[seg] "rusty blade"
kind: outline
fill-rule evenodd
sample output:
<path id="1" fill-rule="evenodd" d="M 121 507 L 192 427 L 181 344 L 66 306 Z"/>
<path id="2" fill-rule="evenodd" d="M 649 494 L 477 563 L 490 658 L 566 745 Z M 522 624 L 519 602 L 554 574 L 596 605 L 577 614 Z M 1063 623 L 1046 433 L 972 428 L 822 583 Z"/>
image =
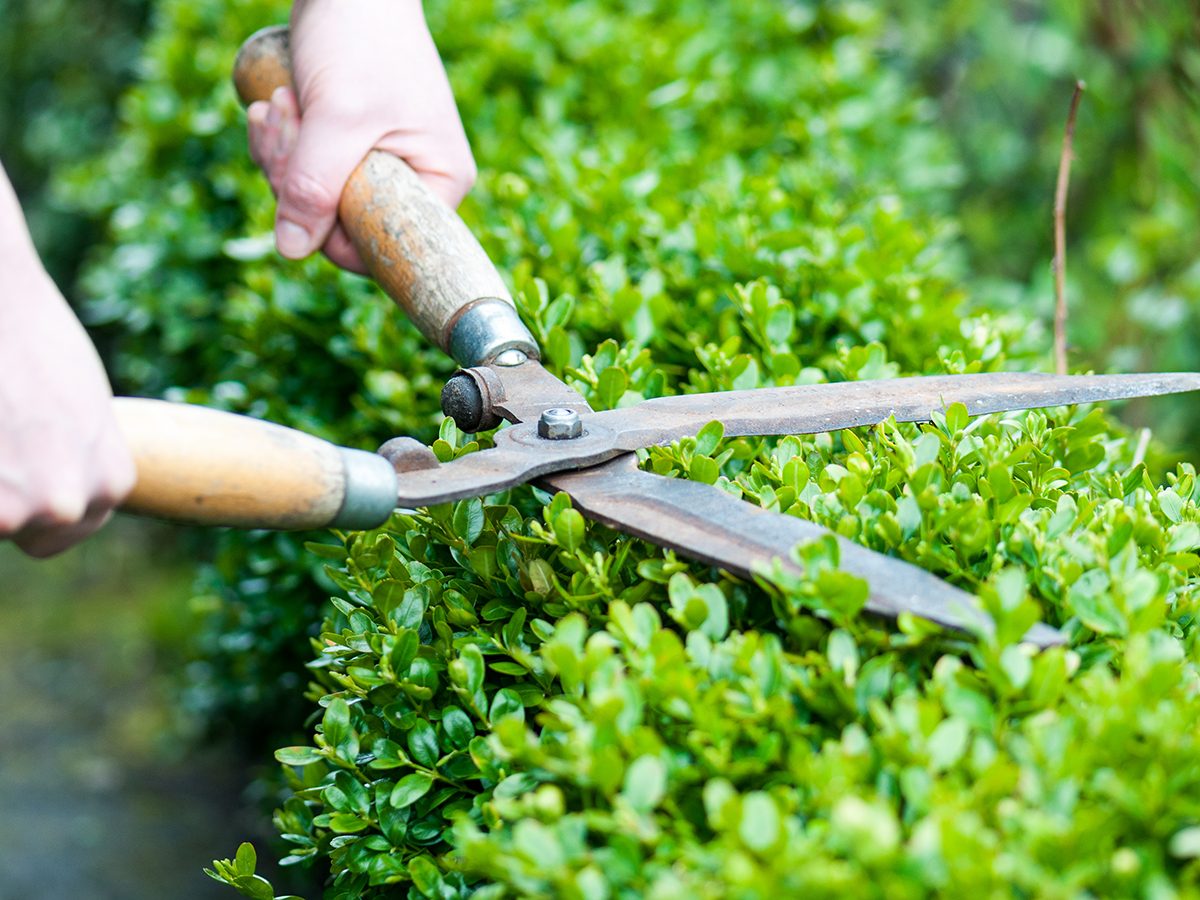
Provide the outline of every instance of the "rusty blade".
<path id="1" fill-rule="evenodd" d="M 789 553 L 796 544 L 830 534 L 828 530 L 805 520 L 764 510 L 706 484 L 659 476 L 639 470 L 634 457 L 626 456 L 582 471 L 556 474 L 541 479 L 542 485 L 569 493 L 575 506 L 590 518 L 687 556 L 746 577 L 775 560 L 794 570 L 801 569 Z M 974 596 L 907 562 L 881 554 L 838 536 L 841 569 L 866 580 L 870 591 L 866 609 L 879 615 L 894 618 L 905 611 L 953 629 L 992 633 L 995 625 Z M 1023 640 L 1043 648 L 1064 643 L 1066 638 L 1057 630 L 1040 623 L 1032 627 Z"/>
<path id="2" fill-rule="evenodd" d="M 996 373 L 950 376 L 931 376 L 675 396 L 650 400 L 629 408 L 591 413 L 581 397 L 573 403 L 566 387 L 539 366 L 528 365 L 507 373 L 494 405 L 514 418 L 530 419 L 496 432 L 496 447 L 436 467 L 398 475 L 398 506 L 418 507 L 501 491 L 542 475 L 593 466 L 626 452 L 691 436 L 711 420 L 722 421 L 727 436 L 816 433 L 879 423 L 891 417 L 903 422 L 929 421 L 932 415 L 956 402 L 964 403 L 970 415 L 1200 390 L 1199 373 L 1071 376 L 1019 373 Z M 583 411 L 584 436 L 567 442 L 538 439 L 534 421 L 544 402 L 569 403 Z M 506 397 L 508 389 L 521 394 L 522 387 L 534 398 L 532 402 Z"/>
<path id="3" fill-rule="evenodd" d="M 666 443 L 691 435 L 710 421 L 721 420 L 727 436 L 808 434 L 876 424 L 892 417 L 901 422 L 922 422 L 956 402 L 964 404 L 971 415 L 1142 397 L 1200 390 L 1200 373 L 1164 373 L 1070 376 L 1035 373 L 988 373 L 964 375 L 928 376 L 674 396 L 649 400 L 632 407 L 585 415 L 585 423 L 603 426 L 619 434 L 618 446 L 626 451 Z"/>
<path id="4" fill-rule="evenodd" d="M 569 408 L 580 414 L 591 412 L 591 408 L 579 393 L 546 370 L 537 360 L 530 359 L 519 365 L 511 366 L 489 365 L 477 367 L 471 370 L 481 389 L 483 403 L 497 416 L 512 422 L 535 422 L 542 411 L 554 407 Z"/>
<path id="5" fill-rule="evenodd" d="M 468 454 L 449 463 L 397 473 L 397 507 L 416 508 L 494 493 L 525 483 L 540 475 L 594 465 L 624 453 L 614 447 L 614 435 L 610 432 L 602 434 L 596 433 L 575 441 L 559 441 L 539 440 L 533 428 L 517 426 L 497 433 L 495 448 Z M 531 441 L 539 441 L 544 447 L 529 447 Z"/>

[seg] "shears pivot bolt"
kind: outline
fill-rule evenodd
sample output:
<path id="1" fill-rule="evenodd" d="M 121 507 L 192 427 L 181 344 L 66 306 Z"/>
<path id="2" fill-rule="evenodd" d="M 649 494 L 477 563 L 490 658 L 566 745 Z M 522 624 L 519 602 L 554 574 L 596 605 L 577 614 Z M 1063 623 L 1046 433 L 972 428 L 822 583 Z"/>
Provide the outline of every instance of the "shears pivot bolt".
<path id="1" fill-rule="evenodd" d="M 579 438 L 583 433 L 582 421 L 578 413 L 572 410 L 564 408 L 551 408 L 542 412 L 539 418 L 537 429 L 539 437 L 550 440 L 565 440 Z"/>

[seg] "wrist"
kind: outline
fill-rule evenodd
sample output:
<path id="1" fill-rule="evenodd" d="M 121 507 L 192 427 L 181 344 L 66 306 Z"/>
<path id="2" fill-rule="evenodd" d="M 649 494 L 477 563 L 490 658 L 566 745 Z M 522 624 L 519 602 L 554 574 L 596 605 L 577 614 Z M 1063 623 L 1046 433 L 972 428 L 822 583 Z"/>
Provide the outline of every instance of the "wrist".
<path id="1" fill-rule="evenodd" d="M 2 166 L 0 166 L 0 274 L 0 278 L 7 280 L 19 278 L 45 277 L 44 269 L 33 243 L 18 199 Z M 1 302 L 5 294 L 0 294 Z"/>
<path id="2" fill-rule="evenodd" d="M 31 241 L 25 232 L 14 234 L 6 228 L 0 234 L 0 272 L 4 273 L 0 278 L 4 282 L 28 282 L 35 279 L 49 278 Z M 0 295 L 0 305 L 3 305 L 4 296 Z"/>

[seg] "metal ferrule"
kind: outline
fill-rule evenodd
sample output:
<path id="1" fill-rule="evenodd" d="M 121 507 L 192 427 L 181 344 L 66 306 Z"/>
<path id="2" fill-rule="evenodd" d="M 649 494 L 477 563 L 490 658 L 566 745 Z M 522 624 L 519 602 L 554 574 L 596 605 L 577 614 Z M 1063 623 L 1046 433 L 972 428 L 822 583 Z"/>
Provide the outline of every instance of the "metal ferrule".
<path id="1" fill-rule="evenodd" d="M 398 490 L 396 475 L 391 463 L 382 456 L 362 450 L 339 448 L 343 464 L 345 493 L 341 507 L 329 526 L 350 530 L 363 530 L 377 527 L 385 522 L 396 507 Z"/>
<path id="2" fill-rule="evenodd" d="M 463 367 L 477 366 L 491 361 L 506 350 L 517 350 L 534 359 L 540 356 L 536 342 L 510 303 L 498 298 L 483 298 L 475 301 L 459 314 L 452 326 L 449 342 L 449 354 Z"/>

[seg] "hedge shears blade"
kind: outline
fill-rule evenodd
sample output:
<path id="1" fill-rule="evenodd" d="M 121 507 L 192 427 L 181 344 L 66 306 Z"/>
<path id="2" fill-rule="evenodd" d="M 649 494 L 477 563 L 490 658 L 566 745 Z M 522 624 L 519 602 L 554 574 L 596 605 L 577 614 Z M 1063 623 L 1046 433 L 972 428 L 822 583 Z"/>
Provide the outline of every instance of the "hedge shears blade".
<path id="1" fill-rule="evenodd" d="M 797 571 L 796 544 L 832 533 L 816 524 L 753 506 L 710 485 L 639 471 L 635 451 L 692 436 L 710 421 L 721 421 L 726 436 L 809 434 L 896 421 L 924 423 L 957 402 L 971 415 L 1199 390 L 1200 373 L 1070 376 L 1011 373 L 952 375 L 785 387 L 656 398 L 622 409 L 594 412 L 579 393 L 541 367 L 537 344 L 519 317 L 503 280 L 463 221 L 427 190 L 406 163 L 382 151 L 372 151 L 351 175 L 339 204 L 339 220 L 373 276 L 429 339 L 465 367 L 445 386 L 442 409 L 466 432 L 489 430 L 507 420 L 509 426 L 495 432 L 495 446 L 441 465 L 430 450 L 405 437 L 390 441 L 376 454 L 342 448 L 281 426 L 203 408 L 144 400 L 117 400 L 119 415 L 138 467 L 138 483 L 128 509 L 196 523 L 265 528 L 371 528 L 382 524 L 396 507 L 419 507 L 490 494 L 530 481 L 568 494 L 585 516 L 747 578 L 775 565 Z M 910 564 L 838 537 L 841 567 L 869 584 L 868 610 L 889 617 L 908 612 L 948 627 L 984 633 L 995 627 L 975 597 Z M 235 65 L 235 83 L 244 102 L 265 99 L 291 79 L 286 27 L 261 30 L 245 43 Z M 1060 631 L 1038 624 L 1024 638 L 1042 647 L 1064 642 Z"/>
<path id="2" fill-rule="evenodd" d="M 773 565 L 799 568 L 792 551 L 797 544 L 833 533 L 811 522 L 757 508 L 710 485 L 639 471 L 633 451 L 691 436 L 710 421 L 720 421 L 727 436 L 809 434 L 878 424 L 885 421 L 926 422 L 953 403 L 961 403 L 972 415 L 1200 390 L 1200 373 L 1081 376 L 1005 373 L 916 377 L 675 396 L 652 399 L 627 408 L 593 413 L 581 396 L 546 372 L 535 360 L 514 365 L 473 367 L 455 375 L 444 394 L 444 406 L 468 431 L 502 416 L 515 424 L 495 433 L 495 448 L 472 453 L 448 463 L 402 473 L 397 484 L 400 506 L 423 506 L 496 492 L 536 478 L 542 486 L 566 492 L 581 511 L 597 521 L 747 578 Z M 842 569 L 866 580 L 870 592 L 866 609 L 892 618 L 904 611 L 959 630 L 990 631 L 993 624 L 971 595 L 913 565 L 838 537 Z M 1039 623 L 1024 640 L 1043 647 L 1063 642 L 1061 632 Z M 528 385 L 537 385 L 534 402 L 519 399 Z"/>
<path id="3" fill-rule="evenodd" d="M 481 422 L 490 427 L 502 417 L 515 424 L 496 433 L 495 448 L 468 455 L 438 467 L 400 474 L 397 499 L 401 506 L 417 507 L 498 492 L 541 476 L 595 465 L 629 452 L 665 444 L 696 434 L 708 422 L 719 421 L 727 437 L 811 434 L 879 424 L 892 418 L 897 422 L 927 422 L 954 403 L 962 403 L 970 415 L 1059 406 L 1200 390 L 1200 373 L 1067 376 L 1033 373 L 995 373 L 931 376 L 670 396 L 648 400 L 627 408 L 593 412 L 581 395 L 549 374 L 533 359 L 514 366 L 486 365 L 465 370 L 454 376 L 443 395 L 444 410 L 466 431 L 476 431 Z M 538 433 L 551 429 L 542 419 L 547 410 L 562 410 L 561 418 L 579 432 L 547 440 Z M 539 387 L 533 402 L 512 399 L 531 382 Z M 550 380 L 559 382 L 557 391 L 547 387 Z"/>
<path id="4" fill-rule="evenodd" d="M 803 568 L 790 552 L 797 546 L 832 534 L 829 530 L 809 521 L 764 510 L 712 486 L 696 482 L 659 476 L 639 469 L 634 456 L 628 454 L 591 468 L 541 478 L 542 485 L 568 493 L 577 509 L 596 521 L 748 579 L 765 574 L 773 564 L 802 575 Z M 864 579 L 869 592 L 864 609 L 893 619 L 906 612 L 950 628 L 991 634 L 995 627 L 974 596 L 908 562 L 876 552 L 838 535 L 840 569 Z M 1025 641 L 1045 648 L 1065 641 L 1060 631 L 1038 622 L 1025 634 Z"/>

